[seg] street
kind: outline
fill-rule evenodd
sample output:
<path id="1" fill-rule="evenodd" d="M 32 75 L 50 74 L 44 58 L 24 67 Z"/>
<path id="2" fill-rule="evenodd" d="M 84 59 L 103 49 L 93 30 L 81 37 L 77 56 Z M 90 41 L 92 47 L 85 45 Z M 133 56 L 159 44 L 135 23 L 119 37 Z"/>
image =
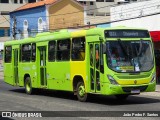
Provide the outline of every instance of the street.
<path id="1" fill-rule="evenodd" d="M 77 98 L 73 94 L 68 92 L 54 91 L 40 90 L 36 91 L 34 95 L 29 95 L 25 94 L 25 92 L 24 88 L 16 87 L 11 86 L 7 84 L 1 79 L 0 82 L 0 111 L 114 111 L 160 111 L 160 97 L 158 96 L 149 96 L 144 94 L 131 96 L 125 101 L 117 101 L 114 96 L 97 96 L 99 95 L 94 96 L 90 96 L 90 98 L 88 102 L 81 102 L 77 101 Z M 146 119 L 159 119 L 156 117 L 149 117 Z M 80 118 L 78 119 L 83 119 L 78 115 L 76 116 Z M 60 117 L 61 113 L 62 112 L 59 112 L 59 117 Z M 118 117 L 113 118 L 118 120 Z M 86 119 L 90 119 L 90 117 L 88 118 L 84 118 Z M 97 117 L 93 117 L 94 120 Z M 106 117 L 102 117 L 103 120 Z M 60 119 L 60 118 L 56 118 L 56 119 Z"/>

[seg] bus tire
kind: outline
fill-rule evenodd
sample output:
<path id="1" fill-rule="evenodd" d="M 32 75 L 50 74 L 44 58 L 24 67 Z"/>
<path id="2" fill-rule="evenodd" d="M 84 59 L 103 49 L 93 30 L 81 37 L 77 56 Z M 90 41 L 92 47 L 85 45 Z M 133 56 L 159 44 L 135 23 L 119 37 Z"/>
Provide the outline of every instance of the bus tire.
<path id="1" fill-rule="evenodd" d="M 31 95 L 32 93 L 32 85 L 30 77 L 27 77 L 25 80 L 25 90 L 26 94 L 27 94 Z"/>
<path id="2" fill-rule="evenodd" d="M 87 99 L 87 92 L 86 94 L 84 83 L 80 81 L 81 82 L 78 82 L 76 90 L 77 92 L 77 97 L 80 102 L 85 102 Z"/>
<path id="3" fill-rule="evenodd" d="M 118 100 L 126 100 L 127 99 L 129 95 L 128 94 L 124 94 L 122 95 L 115 95 Z"/>

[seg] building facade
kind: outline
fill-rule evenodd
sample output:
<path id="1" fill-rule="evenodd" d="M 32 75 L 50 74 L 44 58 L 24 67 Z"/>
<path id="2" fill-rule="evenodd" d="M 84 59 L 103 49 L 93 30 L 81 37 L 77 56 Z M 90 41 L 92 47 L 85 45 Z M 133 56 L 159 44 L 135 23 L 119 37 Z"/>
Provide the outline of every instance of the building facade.
<path id="1" fill-rule="evenodd" d="M 139 27 L 148 29 L 150 31 L 155 31 L 160 30 L 160 21 L 159 23 L 160 15 L 160 1 L 158 0 L 151 0 L 147 1 L 137 2 L 135 3 L 125 4 L 117 6 L 111 8 L 111 26 L 118 26 L 122 25 L 132 27 Z"/>
<path id="2" fill-rule="evenodd" d="M 84 16 L 85 18 L 84 8 L 81 4 L 74 0 L 44 0 L 46 1 L 41 1 L 34 3 L 29 3 L 21 7 L 10 13 L 10 21 L 11 35 L 13 39 L 21 39 L 26 38 L 30 36 L 34 36 L 39 32 L 48 31 L 65 28 L 68 28 L 82 26 L 85 24 Z"/>
<path id="3" fill-rule="evenodd" d="M 120 4 L 130 3 L 130 2 L 145 1 L 143 0 L 76 0 L 78 1 L 82 4 L 86 6 L 86 12 L 87 14 L 86 19 L 89 23 L 90 21 L 90 24 L 97 24 L 106 22 L 110 22 L 110 9 L 112 6 L 116 6 Z"/>
<path id="4" fill-rule="evenodd" d="M 50 18 L 49 16 L 49 29 L 53 30 L 53 29 L 70 28 L 74 27 L 83 26 L 86 24 L 85 17 L 86 15 L 84 11 L 84 7 L 80 4 L 77 2 L 73 0 L 74 1 L 70 0 L 61 0 L 61 1 L 56 4 L 57 5 L 50 6 L 48 10 Z"/>
<path id="5" fill-rule="evenodd" d="M 22 6 L 27 3 L 37 2 L 41 0 L 0 0 L 0 42 L 3 42 L 7 40 L 10 40 L 10 23 L 9 12 L 10 12 L 20 7 L 21 6 Z"/>

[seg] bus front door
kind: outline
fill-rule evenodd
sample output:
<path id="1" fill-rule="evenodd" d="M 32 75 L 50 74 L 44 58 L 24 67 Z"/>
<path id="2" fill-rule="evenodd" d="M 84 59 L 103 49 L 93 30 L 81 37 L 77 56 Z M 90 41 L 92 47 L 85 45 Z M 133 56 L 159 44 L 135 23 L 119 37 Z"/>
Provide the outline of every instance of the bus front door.
<path id="1" fill-rule="evenodd" d="M 91 92 L 100 92 L 100 44 L 98 43 L 90 43 L 89 45 L 90 53 L 89 51 L 90 55 L 90 84 Z"/>
<path id="2" fill-rule="evenodd" d="M 14 49 L 13 52 L 14 50 L 14 82 L 16 86 L 19 85 L 19 81 L 18 72 L 18 49 Z"/>
<path id="3" fill-rule="evenodd" d="M 47 87 L 47 83 L 46 70 L 46 47 L 44 46 L 40 47 L 38 47 L 39 51 L 40 59 L 40 64 L 39 62 L 40 68 L 40 81 L 41 87 L 47 88 L 45 87 Z"/>

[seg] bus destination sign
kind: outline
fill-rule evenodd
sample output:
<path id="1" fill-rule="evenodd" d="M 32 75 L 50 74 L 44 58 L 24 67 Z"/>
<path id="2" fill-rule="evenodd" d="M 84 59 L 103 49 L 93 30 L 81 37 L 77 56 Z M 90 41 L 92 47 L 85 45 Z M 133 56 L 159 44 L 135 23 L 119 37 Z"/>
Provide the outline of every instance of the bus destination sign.
<path id="1" fill-rule="evenodd" d="M 105 37 L 108 38 L 149 38 L 150 36 L 149 37 L 149 32 L 146 30 L 105 30 Z"/>

